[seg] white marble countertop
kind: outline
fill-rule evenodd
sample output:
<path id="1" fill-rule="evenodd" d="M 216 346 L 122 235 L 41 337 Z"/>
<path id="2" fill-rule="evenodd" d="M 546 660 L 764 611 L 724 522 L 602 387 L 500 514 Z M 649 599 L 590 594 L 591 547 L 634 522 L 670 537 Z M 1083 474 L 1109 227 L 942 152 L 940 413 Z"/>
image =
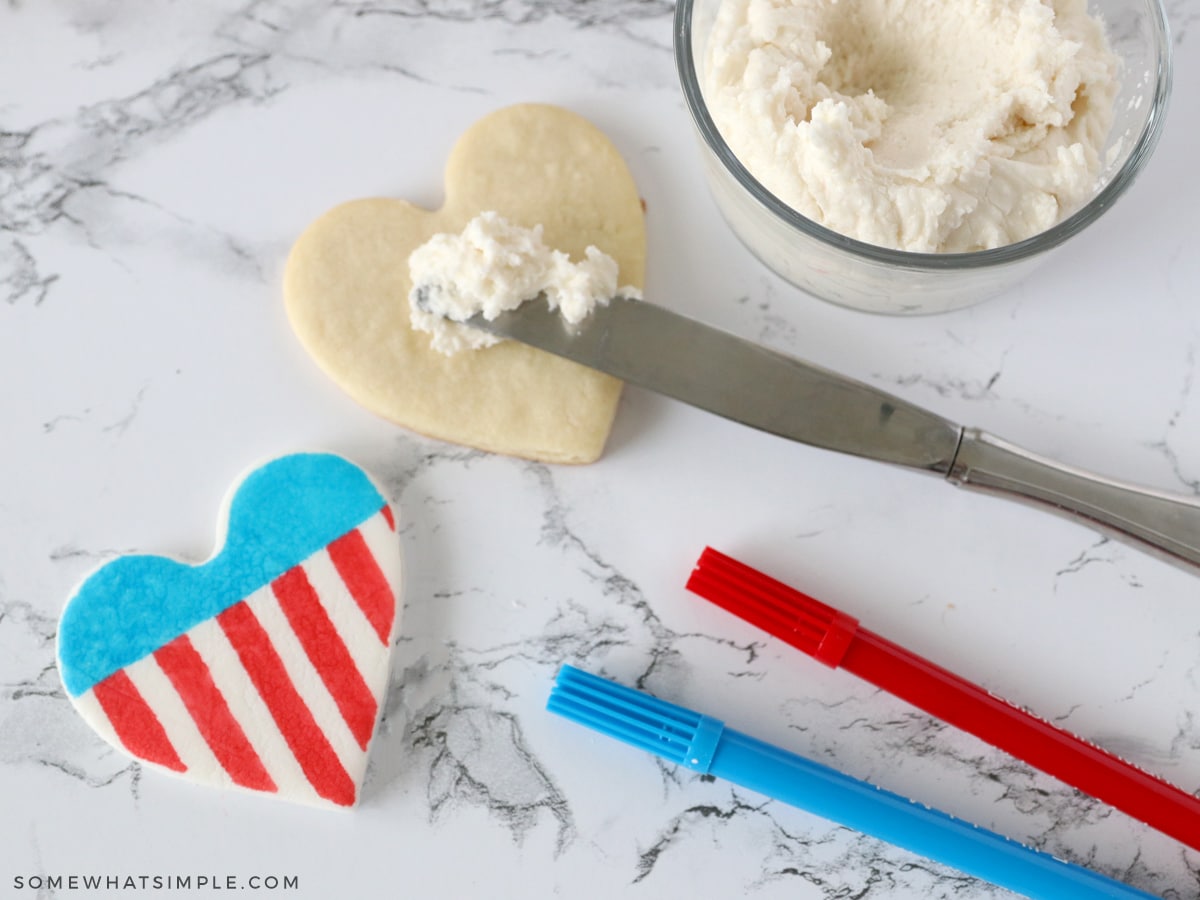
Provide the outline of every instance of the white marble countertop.
<path id="1" fill-rule="evenodd" d="M 1114 210 L 1017 289 L 974 309 L 930 318 L 881 319 L 836 308 L 803 295 L 761 269 L 725 228 L 706 194 L 670 52 L 672 4 L 668 0 L 230 1 L 205 5 L 9 1 L 0 12 L 0 385 L 4 470 L 0 487 L 0 895 L 90 897 L 43 880 L 73 874 L 296 878 L 284 896 L 1002 898 L 1006 892 L 751 793 L 675 770 L 544 712 L 556 668 L 568 661 L 725 718 L 732 725 L 1169 899 L 1200 893 L 1200 855 L 842 673 L 821 666 L 687 594 L 682 585 L 701 548 L 710 543 L 856 614 L 870 626 L 1189 790 L 1200 789 L 1200 580 L 1066 520 L 893 469 L 790 444 L 628 387 L 605 458 L 592 466 L 559 469 L 424 440 L 365 413 L 320 374 L 291 334 L 281 305 L 280 268 L 293 238 L 320 212 L 348 198 L 383 194 L 437 206 L 444 155 L 458 133 L 490 110 L 525 99 L 558 103 L 592 118 L 623 151 L 648 203 L 650 299 L 856 377 L 1060 460 L 1178 493 L 1200 491 L 1200 189 L 1194 161 L 1200 138 L 1200 23 L 1192 0 L 1172 2 L 1177 84 L 1164 140 L 1144 175 Z M 403 634 L 362 804 L 352 813 L 321 811 L 248 794 L 205 790 L 135 765 L 91 734 L 66 701 L 54 663 L 56 619 L 74 584 L 95 565 L 128 551 L 206 558 L 221 495 L 243 468 L 267 456 L 313 446 L 339 451 L 375 473 L 399 508 L 407 572 Z"/>

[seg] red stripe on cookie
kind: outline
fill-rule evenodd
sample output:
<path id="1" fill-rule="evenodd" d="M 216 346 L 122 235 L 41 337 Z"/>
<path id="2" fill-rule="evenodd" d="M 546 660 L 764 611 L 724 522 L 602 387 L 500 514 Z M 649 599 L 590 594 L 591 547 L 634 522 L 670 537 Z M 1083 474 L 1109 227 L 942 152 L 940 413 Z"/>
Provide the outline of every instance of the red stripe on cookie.
<path id="1" fill-rule="evenodd" d="M 360 747 L 365 751 L 373 732 L 377 709 L 376 701 L 303 569 L 297 566 L 272 582 L 272 589 L 287 620 L 313 666 L 332 697 Z"/>
<path id="2" fill-rule="evenodd" d="M 179 695 L 201 734 L 221 765 L 236 784 L 260 791 L 275 792 L 277 788 L 238 721 L 233 715 L 225 698 L 214 683 L 208 667 L 185 633 L 159 649 L 153 654 L 156 661 Z"/>
<path id="3" fill-rule="evenodd" d="M 146 761 L 158 764 L 177 772 L 185 772 L 187 768 L 180 759 L 158 717 L 123 670 L 119 670 L 92 686 L 93 693 L 122 743 L 131 754 Z"/>
<path id="4" fill-rule="evenodd" d="M 395 599 L 392 589 L 360 531 L 356 529 L 328 544 L 329 555 L 350 592 L 377 634 L 382 643 L 388 644 L 395 611 Z"/>
<path id="5" fill-rule="evenodd" d="M 288 676 L 283 663 L 264 629 L 246 603 L 242 601 L 219 614 L 217 620 L 309 782 L 320 796 L 338 805 L 349 806 L 355 802 L 355 785 L 339 761 L 332 747 Z"/>

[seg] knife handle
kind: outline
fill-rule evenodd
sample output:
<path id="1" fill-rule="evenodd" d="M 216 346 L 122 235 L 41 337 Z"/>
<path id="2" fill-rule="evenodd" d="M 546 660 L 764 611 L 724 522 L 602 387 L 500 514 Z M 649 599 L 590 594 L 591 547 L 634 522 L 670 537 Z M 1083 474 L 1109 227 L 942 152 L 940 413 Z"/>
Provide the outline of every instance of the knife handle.
<path id="1" fill-rule="evenodd" d="M 1103 533 L 1149 551 L 1172 562 L 1200 566 L 1200 504 L 1195 500 L 1116 481 L 1039 456 L 980 430 L 964 428 L 961 443 L 946 478 L 955 484 L 1039 505 L 1071 517 L 1077 517 Z"/>

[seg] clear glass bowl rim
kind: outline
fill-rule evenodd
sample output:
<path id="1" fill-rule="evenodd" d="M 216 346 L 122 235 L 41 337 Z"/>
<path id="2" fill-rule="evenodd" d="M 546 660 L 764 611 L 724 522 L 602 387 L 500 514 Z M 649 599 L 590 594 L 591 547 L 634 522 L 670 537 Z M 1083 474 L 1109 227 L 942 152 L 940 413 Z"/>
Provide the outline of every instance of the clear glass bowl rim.
<path id="1" fill-rule="evenodd" d="M 897 250 L 859 241 L 829 229 L 799 214 L 766 189 L 738 160 L 721 135 L 709 113 L 699 83 L 692 45 L 692 24 L 694 0 L 677 0 L 674 17 L 673 39 L 676 68 L 685 99 L 695 125 L 708 149 L 754 200 L 796 231 L 857 257 L 890 266 L 929 271 L 985 268 L 1018 262 L 1056 247 L 1091 224 L 1128 189 L 1153 153 L 1162 133 L 1172 80 L 1172 42 L 1162 0 L 1148 0 L 1147 6 L 1159 53 L 1153 96 L 1147 122 L 1123 166 L 1089 203 L 1055 226 L 1028 239 L 993 249 L 961 253 L 927 253 Z"/>

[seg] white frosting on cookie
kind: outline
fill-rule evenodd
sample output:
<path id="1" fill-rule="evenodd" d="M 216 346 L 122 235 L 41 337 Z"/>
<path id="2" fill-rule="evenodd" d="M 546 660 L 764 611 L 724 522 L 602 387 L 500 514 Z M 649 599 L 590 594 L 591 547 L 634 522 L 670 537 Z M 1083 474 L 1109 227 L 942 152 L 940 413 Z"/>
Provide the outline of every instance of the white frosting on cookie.
<path id="1" fill-rule="evenodd" d="M 615 260 L 593 246 L 586 247 L 584 259 L 574 263 L 567 255 L 544 244 L 541 225 L 529 229 L 512 223 L 495 212 L 486 211 L 473 218 L 460 234 L 437 234 L 410 254 L 409 265 L 412 288 L 409 298 L 413 328 L 432 334 L 431 347 L 447 356 L 465 349 L 477 349 L 497 343 L 499 338 L 458 324 L 480 313 L 489 320 L 541 295 L 571 325 L 582 321 L 599 304 L 603 304 L 618 292 L 618 266 Z M 620 292 L 627 296 L 641 296 L 635 288 L 625 287 Z"/>

